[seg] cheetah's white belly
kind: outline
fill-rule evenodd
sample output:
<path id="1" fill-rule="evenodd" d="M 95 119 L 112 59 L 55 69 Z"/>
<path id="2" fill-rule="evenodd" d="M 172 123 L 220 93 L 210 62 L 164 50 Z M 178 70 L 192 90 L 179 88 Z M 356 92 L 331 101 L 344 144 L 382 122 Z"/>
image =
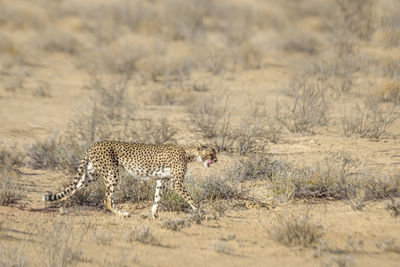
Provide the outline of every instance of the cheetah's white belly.
<path id="1" fill-rule="evenodd" d="M 137 168 L 125 168 L 128 172 L 130 174 L 141 180 L 150 180 L 156 179 L 154 180 L 163 179 L 167 179 L 172 178 L 171 172 L 171 168 L 165 168 L 162 170 L 155 171 L 151 172 L 141 169 Z"/>

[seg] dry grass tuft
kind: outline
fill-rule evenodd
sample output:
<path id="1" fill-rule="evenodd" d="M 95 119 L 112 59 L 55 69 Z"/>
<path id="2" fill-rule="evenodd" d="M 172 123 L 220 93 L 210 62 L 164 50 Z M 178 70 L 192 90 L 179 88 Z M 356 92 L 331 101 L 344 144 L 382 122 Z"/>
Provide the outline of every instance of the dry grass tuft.
<path id="1" fill-rule="evenodd" d="M 342 119 L 343 133 L 346 136 L 357 135 L 362 138 L 378 139 L 388 133 L 391 127 L 396 120 L 400 118 L 400 111 L 398 106 L 394 105 L 389 105 L 389 106 L 380 104 L 376 99 L 368 98 L 365 102 L 365 108 L 363 109 L 358 106 L 356 110 L 350 118 L 346 118 L 346 117 Z"/>
<path id="2" fill-rule="evenodd" d="M 393 252 L 399 254 L 400 254 L 400 246 L 396 244 L 396 239 L 394 238 L 388 238 L 390 239 L 383 240 L 380 242 L 376 242 L 376 246 L 381 250 L 387 252 Z"/>
<path id="3" fill-rule="evenodd" d="M 61 138 L 57 136 L 52 136 L 52 137 L 42 142 L 38 142 L 31 145 L 28 149 L 26 153 L 27 157 L 27 165 L 34 169 L 50 169 L 57 170 L 69 173 L 75 173 L 76 169 L 79 164 L 83 151 L 82 153 L 83 148 L 81 148 L 79 144 L 72 142 L 66 142 Z"/>
<path id="4" fill-rule="evenodd" d="M 228 98 L 221 101 L 218 97 L 214 95 L 214 96 L 203 97 L 198 99 L 195 103 L 190 104 L 188 107 L 188 111 L 190 115 L 191 120 L 195 127 L 195 131 L 196 131 L 206 138 L 212 138 L 218 136 L 221 131 L 224 131 L 224 122 L 229 116 L 227 108 Z M 219 104 L 222 102 L 224 104 Z"/>
<path id="5" fill-rule="evenodd" d="M 140 125 L 141 127 L 140 132 L 137 133 L 139 140 L 145 143 L 156 144 L 175 143 L 176 141 L 174 138 L 178 131 L 174 126 L 170 124 L 166 118 L 163 118 L 158 120 L 149 120 L 143 121 Z"/>
<path id="6" fill-rule="evenodd" d="M 400 202 L 395 200 L 396 199 L 392 198 L 391 197 L 390 202 L 386 203 L 386 209 L 390 212 L 393 217 L 396 217 L 400 215 Z"/>
<path id="7" fill-rule="evenodd" d="M 92 228 L 92 224 L 89 221 L 82 224 L 77 224 L 71 220 L 60 220 L 52 221 L 42 225 L 35 225 L 37 235 L 39 239 L 39 244 L 37 248 L 40 255 L 43 266 L 74 266 L 81 262 L 86 262 L 88 261 L 84 255 L 82 244 L 86 238 L 88 231 Z"/>
<path id="8" fill-rule="evenodd" d="M 0 149 L 0 205 L 8 205 L 15 204 L 25 196 L 26 190 L 17 183 L 18 175 L 19 171 L 18 169 L 23 163 L 24 158 L 23 154 L 18 151 L 15 147 L 10 149 L 1 146 Z"/>
<path id="9" fill-rule="evenodd" d="M 147 225 L 146 227 L 140 226 L 135 226 L 127 233 L 126 237 L 126 241 L 129 242 L 135 241 L 139 242 L 143 244 L 150 245 L 158 246 L 161 244 L 159 240 L 152 234 L 151 230 Z"/>
<path id="10" fill-rule="evenodd" d="M 169 220 L 164 220 L 162 223 L 162 228 L 163 228 L 174 231 L 179 231 L 183 228 L 192 226 L 190 220 L 184 219 L 167 219 Z"/>
<path id="11" fill-rule="evenodd" d="M 294 103 L 280 107 L 279 102 L 276 107 L 276 118 L 290 131 L 296 133 L 307 132 L 311 132 L 318 126 L 326 126 L 329 119 L 329 104 L 327 100 L 327 93 L 326 86 L 323 81 L 316 79 L 310 78 L 306 77 L 293 77 L 288 89 L 288 94 L 294 98 Z"/>
<path id="12" fill-rule="evenodd" d="M 1 171 L 0 174 L 0 205 L 6 206 L 9 205 L 15 204 L 20 200 L 24 198 L 26 194 L 26 190 L 15 182 L 16 177 L 16 173 Z"/>
<path id="13" fill-rule="evenodd" d="M 233 255 L 234 253 L 234 249 L 225 243 L 217 240 L 218 241 L 213 242 L 212 245 L 213 249 L 220 254 Z"/>
<path id="14" fill-rule="evenodd" d="M 323 235 L 322 227 L 315 224 L 311 221 L 311 216 L 308 211 L 304 213 L 295 213 L 288 215 L 277 214 L 276 219 L 276 223 L 268 231 L 272 238 L 276 241 L 286 246 L 291 247 L 314 247 L 320 240 Z"/>

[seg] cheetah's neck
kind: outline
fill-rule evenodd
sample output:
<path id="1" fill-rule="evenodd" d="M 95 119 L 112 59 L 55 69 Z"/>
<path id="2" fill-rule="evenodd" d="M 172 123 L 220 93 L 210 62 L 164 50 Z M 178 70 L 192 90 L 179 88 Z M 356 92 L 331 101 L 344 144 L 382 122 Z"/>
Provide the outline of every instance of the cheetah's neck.
<path id="1" fill-rule="evenodd" d="M 185 151 L 187 156 L 187 162 L 192 162 L 201 161 L 198 149 L 196 145 L 187 145 L 182 147 Z"/>

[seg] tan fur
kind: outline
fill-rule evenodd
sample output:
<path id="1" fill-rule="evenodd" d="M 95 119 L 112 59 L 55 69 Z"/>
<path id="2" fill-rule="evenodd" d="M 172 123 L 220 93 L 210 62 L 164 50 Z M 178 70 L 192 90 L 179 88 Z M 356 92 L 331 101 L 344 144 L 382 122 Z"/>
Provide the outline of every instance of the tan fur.
<path id="1" fill-rule="evenodd" d="M 106 185 L 106 196 L 104 202 L 106 207 L 116 214 L 123 216 L 129 216 L 128 212 L 122 212 L 115 208 L 113 202 L 113 194 L 119 178 L 119 173 L 118 166 L 123 166 L 132 174 L 139 177 L 146 177 L 158 180 L 154 206 L 152 211 L 153 217 L 157 217 L 157 211 L 158 203 L 161 198 L 161 193 L 165 179 L 172 179 L 172 188 L 189 203 L 193 210 L 198 209 L 192 198 L 187 193 L 183 185 L 183 181 L 187 170 L 187 163 L 195 161 L 202 161 L 205 167 L 209 167 L 211 163 L 217 162 L 216 151 L 212 148 L 199 144 L 191 146 L 167 145 L 152 145 L 106 140 L 95 143 L 86 151 L 82 159 L 76 176 L 73 183 L 62 192 L 55 194 L 47 194 L 43 196 L 43 201 L 50 201 L 63 200 L 67 198 L 77 191 L 88 185 L 89 182 L 95 180 L 98 175 L 103 177 Z"/>

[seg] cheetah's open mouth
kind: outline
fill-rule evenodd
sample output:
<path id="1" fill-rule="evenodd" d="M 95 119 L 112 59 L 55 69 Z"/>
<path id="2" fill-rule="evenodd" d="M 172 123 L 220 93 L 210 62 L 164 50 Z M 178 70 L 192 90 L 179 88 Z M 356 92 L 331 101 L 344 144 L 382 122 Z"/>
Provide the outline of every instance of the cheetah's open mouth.
<path id="1" fill-rule="evenodd" d="M 210 166 L 213 162 L 212 160 L 211 160 L 207 160 L 209 161 L 205 162 L 205 165 L 208 169 Z"/>

